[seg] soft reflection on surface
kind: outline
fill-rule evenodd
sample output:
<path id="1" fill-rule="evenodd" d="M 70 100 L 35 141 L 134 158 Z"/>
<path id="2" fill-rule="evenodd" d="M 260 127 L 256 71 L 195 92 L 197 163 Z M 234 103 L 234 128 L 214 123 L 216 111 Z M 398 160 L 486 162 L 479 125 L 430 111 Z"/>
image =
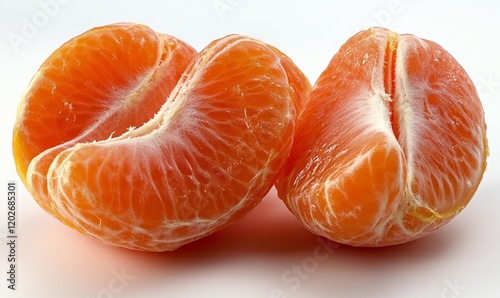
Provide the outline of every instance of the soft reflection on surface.
<path id="1" fill-rule="evenodd" d="M 37 246 L 35 255 L 32 248 L 20 262 L 30 263 L 30 271 L 19 275 L 31 283 L 22 291 L 31 295 L 45 291 L 55 297 L 66 297 L 70 292 L 77 291 L 87 297 L 105 297 L 110 293 L 119 297 L 155 297 L 159 292 L 171 297 L 196 297 L 200 292 L 210 297 L 229 295 L 245 297 L 302 297 L 308 293 L 335 293 L 340 297 L 372 297 L 375 293 L 380 297 L 396 292 L 405 293 L 405 289 L 416 289 L 412 280 L 430 270 L 438 270 L 437 264 L 453 251 L 453 247 L 461 242 L 459 230 L 453 228 L 410 243 L 392 247 L 378 248 L 356 248 L 328 242 L 311 234 L 300 225 L 277 197 L 273 191 L 251 213 L 239 222 L 203 239 L 187 245 L 173 252 L 155 253 L 139 252 L 106 246 L 89 237 L 81 235 L 39 212 L 34 212 L 30 221 L 26 222 L 23 231 L 24 237 L 32 239 Z M 440 294 L 441 281 L 435 280 L 436 294 Z M 48 274 L 52 276 L 50 283 L 43 277 Z M 402 275 L 407 280 L 407 284 L 401 282 Z M 398 284 L 391 284 L 390 280 L 398 280 Z M 126 278 L 116 277 L 121 274 Z M 32 282 L 39 279 L 41 283 Z"/>

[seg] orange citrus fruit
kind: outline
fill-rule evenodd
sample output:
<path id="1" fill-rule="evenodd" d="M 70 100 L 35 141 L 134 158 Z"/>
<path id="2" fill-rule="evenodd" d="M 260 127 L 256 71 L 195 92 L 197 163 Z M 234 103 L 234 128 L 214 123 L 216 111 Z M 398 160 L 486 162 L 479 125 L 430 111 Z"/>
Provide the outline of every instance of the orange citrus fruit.
<path id="1" fill-rule="evenodd" d="M 356 34 L 344 44 L 318 79 L 298 120 L 291 153 L 276 183 L 279 196 L 295 216 L 312 232 L 338 242 L 355 246 L 384 246 L 407 242 L 431 233 L 450 221 L 468 204 L 479 185 L 485 170 L 488 151 L 484 113 L 476 89 L 466 72 L 452 56 L 437 43 L 407 34 L 398 34 L 382 28 L 372 28 Z"/>
<path id="2" fill-rule="evenodd" d="M 52 205 L 46 189 L 46 176 L 48 168 L 55 156 L 65 149 L 82 142 L 102 141 L 113 135 L 120 135 L 131 127 L 137 127 L 148 121 L 161 107 L 188 65 L 196 55 L 196 50 L 184 42 L 172 36 L 157 33 L 143 25 L 127 23 L 119 23 L 92 29 L 68 41 L 53 53 L 42 65 L 32 80 L 19 106 L 13 136 L 13 152 L 17 170 L 22 181 L 37 194 L 35 198 L 42 208 L 52 214 L 56 211 Z M 30 175 L 26 176 L 30 163 L 32 168 Z"/>
<path id="3" fill-rule="evenodd" d="M 307 98 L 310 86 L 306 78 L 287 56 L 264 43 L 248 37 L 232 35 L 214 41 L 198 54 L 189 46 L 175 38 L 159 34 L 144 26 L 133 24 L 119 24 L 93 29 L 66 43 L 45 61 L 31 83 L 19 109 L 14 131 L 13 149 L 18 171 L 34 198 L 47 210 L 66 224 L 105 243 L 137 250 L 158 251 L 174 250 L 182 245 L 208 235 L 241 218 L 267 194 L 290 151 L 297 113 Z"/>

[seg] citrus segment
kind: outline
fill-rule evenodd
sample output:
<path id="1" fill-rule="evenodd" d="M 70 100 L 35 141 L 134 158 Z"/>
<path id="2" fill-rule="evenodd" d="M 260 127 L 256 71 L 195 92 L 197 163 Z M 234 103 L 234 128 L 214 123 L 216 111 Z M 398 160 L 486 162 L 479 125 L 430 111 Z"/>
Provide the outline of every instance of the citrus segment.
<path id="1" fill-rule="evenodd" d="M 358 246 L 381 246 L 402 243 L 421 237 L 436 230 L 457 215 L 468 203 L 477 189 L 485 170 L 488 151 L 483 109 L 475 88 L 465 71 L 452 56 L 436 43 L 407 34 L 399 35 L 383 28 L 371 28 L 355 35 L 344 44 L 317 81 L 297 123 L 297 128 L 291 154 L 277 182 L 278 193 L 288 207 L 312 232 L 342 243 Z"/>
<path id="2" fill-rule="evenodd" d="M 174 37 L 156 33 L 144 25 L 125 23 L 120 23 L 92 29 L 68 41 L 53 53 L 42 65 L 33 78 L 20 104 L 14 132 L 14 153 L 18 171 L 24 181 L 27 168 L 32 158 L 45 150 L 73 140 L 98 140 L 123 133 L 131 126 L 139 126 L 150 119 L 163 103 L 187 65 L 194 57 L 196 53 L 192 47 Z"/>
<path id="3" fill-rule="evenodd" d="M 110 120 L 129 119 L 126 106 L 136 103 L 136 98 L 148 98 L 156 94 L 161 103 L 156 110 L 152 107 L 146 111 L 151 113 L 146 123 L 128 124 L 101 134 L 98 128 L 97 138 L 89 129 L 76 129 L 70 134 L 56 137 L 49 143 L 29 140 L 38 148 L 29 155 L 26 183 L 35 198 L 44 197 L 42 206 L 66 224 L 105 243 L 137 250 L 160 251 L 171 250 L 209 234 L 239 219 L 255 206 L 269 191 L 291 148 L 297 109 L 306 100 L 310 87 L 306 78 L 287 56 L 264 43 L 244 36 L 231 35 L 211 43 L 186 66 L 173 89 L 163 72 L 170 72 L 169 67 L 155 72 L 152 84 L 171 86 L 162 91 L 151 90 L 141 85 L 130 90 L 126 79 L 136 78 L 132 70 L 124 74 L 124 78 L 107 84 L 100 82 L 98 86 L 110 86 L 114 93 L 94 92 L 95 96 L 124 95 L 125 101 L 116 100 L 112 107 L 119 106 Z M 97 106 L 84 111 L 90 124 L 80 124 L 88 128 L 94 121 L 105 121 L 110 112 L 102 113 Z M 136 48 L 143 40 L 132 40 L 127 58 L 138 55 Z M 22 135 L 13 146 L 25 149 L 28 137 Z M 21 119 L 35 117 L 20 107 Z M 190 57 L 192 51 L 179 54 L 179 60 Z M 114 55 L 107 55 L 104 63 L 112 63 Z M 13 134 L 18 134 L 21 127 L 18 123 Z M 160 61 L 169 54 L 160 54 Z M 50 101 L 45 98 L 35 97 L 41 101 Z M 50 113 L 58 113 L 57 106 Z M 84 60 L 90 64 L 96 61 Z M 156 53 L 163 53 L 154 48 Z"/>
<path id="4" fill-rule="evenodd" d="M 195 57 L 196 52 L 191 46 L 172 36 L 157 33 L 142 24 L 120 23 L 91 29 L 67 42 L 54 52 L 42 65 L 32 80 L 19 106 L 13 137 L 13 151 L 18 173 L 30 190 L 38 194 L 35 198 L 42 208 L 52 214 L 56 211 L 52 208 L 46 189 L 46 176 L 49 165 L 59 152 L 79 142 L 99 141 L 124 132 L 131 127 L 139 126 L 151 119 L 164 102 L 190 61 Z M 27 166 L 31 167 L 30 176 L 26 178 Z"/>

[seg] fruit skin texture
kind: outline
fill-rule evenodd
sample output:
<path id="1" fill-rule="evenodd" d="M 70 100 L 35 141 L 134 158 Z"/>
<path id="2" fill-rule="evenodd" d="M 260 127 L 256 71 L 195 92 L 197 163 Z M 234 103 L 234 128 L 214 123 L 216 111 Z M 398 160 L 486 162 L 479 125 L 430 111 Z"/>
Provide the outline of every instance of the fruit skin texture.
<path id="1" fill-rule="evenodd" d="M 115 135 L 113 129 L 104 134 L 97 128 L 97 141 L 92 141 L 94 131 L 85 138 L 80 137 L 81 130 L 73 134 L 73 138 L 64 138 L 48 145 L 39 146 L 40 140 L 33 141 L 19 131 L 30 131 L 21 123 L 38 118 L 22 107 L 38 100 L 40 105 L 55 98 L 28 97 L 23 100 L 14 132 L 14 154 L 19 173 L 32 195 L 44 209 L 71 227 L 104 243 L 136 250 L 151 251 L 169 251 L 212 233 L 240 219 L 254 207 L 269 191 L 291 148 L 297 110 L 303 106 L 311 87 L 306 78 L 288 57 L 274 48 L 252 38 L 236 35 L 231 35 L 213 42 L 195 57 L 178 76 L 178 80 L 163 98 L 163 103 L 145 124 L 129 128 L 128 116 L 115 123 L 121 134 Z M 141 96 L 145 89 L 156 95 L 157 89 L 149 90 L 148 85 L 124 89 L 121 85 L 109 86 L 120 94 Z M 67 93 L 56 100 L 56 109 L 47 112 L 61 122 L 58 106 L 64 106 Z M 117 112 L 115 118 L 128 111 L 129 96 L 117 100 L 124 110 Z M 37 91 L 38 80 L 44 76 L 36 75 L 27 94 Z M 100 121 L 98 112 L 85 110 L 74 118 L 90 115 Z M 160 80 L 156 87 L 162 86 L 163 72 L 170 72 L 168 66 L 154 77 Z M 36 153 L 22 154 L 26 149 L 31 145 L 37 149 Z M 140 38 L 130 41 L 132 49 L 144 40 Z M 137 54 L 137 50 L 122 54 L 127 58 Z M 159 58 L 166 56 L 153 46 L 153 54 L 160 52 Z M 111 55 L 102 63 L 113 61 Z M 41 69 L 53 61 L 49 58 Z M 93 39 L 88 44 L 101 44 Z M 58 80 L 50 82 L 58 87 Z M 139 60 L 131 59 L 131 65 Z"/>
<path id="2" fill-rule="evenodd" d="M 488 151 L 484 113 L 476 89 L 465 71 L 452 56 L 436 43 L 406 34 L 399 35 L 383 28 L 370 28 L 351 37 L 333 58 L 316 83 L 298 121 L 291 153 L 276 183 L 278 195 L 294 215 L 312 232 L 337 242 L 354 246 L 385 246 L 407 242 L 432 233 L 455 217 L 470 201 L 480 183 L 485 170 Z"/>

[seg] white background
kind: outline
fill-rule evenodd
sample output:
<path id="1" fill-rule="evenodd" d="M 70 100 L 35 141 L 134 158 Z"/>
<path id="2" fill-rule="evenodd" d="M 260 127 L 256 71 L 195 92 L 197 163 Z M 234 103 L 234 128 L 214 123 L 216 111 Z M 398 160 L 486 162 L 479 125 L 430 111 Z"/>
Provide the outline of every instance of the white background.
<path id="1" fill-rule="evenodd" d="M 500 81 L 500 1 L 417 1 L 389 0 L 369 1 L 260 1 L 238 0 L 174 1 L 54 1 L 14 1 L 0 0 L 0 110 L 1 196 L 7 198 L 7 181 L 18 181 L 18 202 L 17 291 L 7 290 L 7 199 L 0 199 L 0 297 L 110 297 L 119 298 L 144 297 L 329 297 L 500 297 L 500 204 L 498 196 L 499 177 Z M 220 232 L 170 253 L 143 253 L 105 246 L 68 228 L 42 211 L 23 187 L 15 171 L 11 151 L 11 136 L 17 105 L 29 81 L 45 58 L 65 41 L 93 27 L 121 21 L 145 23 L 157 31 L 177 36 L 200 50 L 212 40 L 231 33 L 245 34 L 272 44 L 290 56 L 313 83 L 343 42 L 359 30 L 374 25 L 384 26 L 400 33 L 410 33 L 438 42 L 462 64 L 476 84 L 486 112 L 491 153 L 488 168 L 478 192 L 466 209 L 449 224 L 433 235 L 404 245 L 375 249 L 365 249 L 343 246 L 326 248 L 312 235 L 302 228 L 272 192 L 242 221 Z M 36 23 L 36 31 L 22 32 L 26 22 Z M 16 35 L 25 39 L 17 45 L 10 40 Z M 43 3 L 53 3 L 44 10 Z"/>

